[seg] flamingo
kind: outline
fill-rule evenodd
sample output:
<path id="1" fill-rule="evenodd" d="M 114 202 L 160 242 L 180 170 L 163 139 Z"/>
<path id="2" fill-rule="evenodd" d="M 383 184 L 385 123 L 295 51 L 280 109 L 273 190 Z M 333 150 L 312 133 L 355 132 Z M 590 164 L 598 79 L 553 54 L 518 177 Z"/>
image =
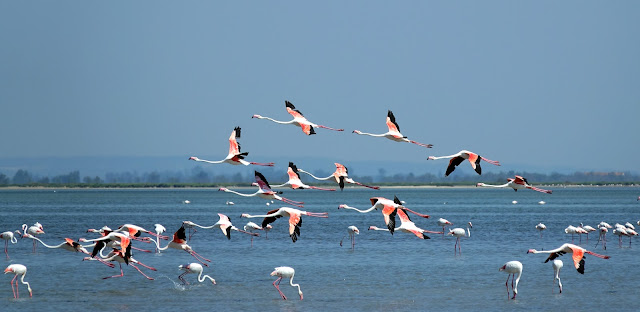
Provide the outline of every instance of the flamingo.
<path id="1" fill-rule="evenodd" d="M 119 227 L 113 232 L 128 232 L 131 238 L 134 239 L 138 237 L 143 233 L 149 234 L 149 235 L 165 240 L 169 239 L 168 238 L 168 236 L 161 235 L 145 229 L 139 226 L 132 224 L 124 224 Z"/>
<path id="2" fill-rule="evenodd" d="M 563 264 L 562 260 L 558 259 L 554 259 L 556 260 L 553 260 L 552 264 L 554 271 L 554 287 L 556 279 L 558 281 L 559 291 L 561 294 L 562 292 L 562 284 L 559 275 L 560 270 L 563 266 Z"/>
<path id="3" fill-rule="evenodd" d="M 257 230 L 264 230 L 266 229 L 262 227 L 253 222 L 249 222 L 243 227 L 244 231 L 245 231 L 253 233 L 252 231 Z M 251 246 L 252 248 L 253 237 L 252 235 L 251 238 Z M 266 231 L 265 232 L 266 234 Z"/>
<path id="4" fill-rule="evenodd" d="M 310 173 L 302 169 L 298 169 L 298 171 L 306 174 L 317 180 L 328 180 L 332 178 L 339 184 L 341 190 L 343 190 L 345 183 L 354 184 L 365 187 L 375 189 L 380 189 L 376 186 L 370 186 L 357 182 L 352 179 L 348 177 L 348 171 L 347 167 L 343 165 L 338 163 L 334 163 L 336 167 L 336 171 L 331 175 L 327 177 L 321 178 L 317 177 Z"/>
<path id="5" fill-rule="evenodd" d="M 335 189 L 330 189 L 311 186 L 305 184 L 300 180 L 300 176 L 297 167 L 293 162 L 289 162 L 287 173 L 289 177 L 288 181 L 282 184 L 278 185 L 274 185 L 273 187 L 282 187 L 288 185 L 293 189 L 312 189 L 328 191 L 335 191 Z"/>
<path id="6" fill-rule="evenodd" d="M 343 241 L 346 236 L 348 235 L 350 238 L 352 247 L 352 250 L 354 250 L 355 246 L 355 235 L 358 234 L 359 234 L 359 229 L 355 226 L 352 225 L 347 228 L 347 233 L 348 234 L 342 237 L 341 241 L 340 242 L 340 246 L 342 246 Z"/>
<path id="7" fill-rule="evenodd" d="M 45 234 L 43 230 L 42 226 L 40 223 L 36 222 L 35 224 L 29 227 L 27 224 L 23 224 L 22 227 L 23 233 L 23 237 L 28 235 L 26 234 L 28 234 L 33 236 Z M 37 246 L 35 239 L 33 242 L 33 251 L 35 254 L 36 250 L 36 246 Z"/>
<path id="8" fill-rule="evenodd" d="M 409 139 L 400 132 L 400 128 L 391 110 L 388 110 L 387 118 L 386 123 L 388 127 L 388 132 L 381 134 L 376 134 L 366 133 L 358 130 L 354 130 L 353 133 L 360 135 L 367 135 L 375 137 L 384 137 L 391 140 L 398 142 L 407 142 L 415 144 L 423 147 L 430 148 L 434 145 L 430 144 L 426 144 L 417 142 Z"/>
<path id="9" fill-rule="evenodd" d="M 613 234 L 618 236 L 619 238 L 619 246 L 622 247 L 622 236 L 628 236 L 631 238 L 632 235 L 629 233 L 627 228 L 623 226 L 619 225 L 621 226 L 616 226 L 613 231 Z M 630 238 L 630 244 L 628 245 L 631 245 L 631 240 Z"/>
<path id="10" fill-rule="evenodd" d="M 295 274 L 295 270 L 290 267 L 282 266 L 284 267 L 276 267 L 270 276 L 279 276 L 273 283 L 273 285 L 278 291 L 283 300 L 287 300 L 286 296 L 282 292 L 279 287 L 280 283 L 283 278 L 289 278 L 289 282 L 292 287 L 297 287 L 299 296 L 300 296 L 300 300 L 303 300 L 303 294 L 300 288 L 300 284 L 293 284 L 293 278 Z"/>
<path id="11" fill-rule="evenodd" d="M 189 283 L 184 279 L 184 275 L 193 273 L 194 274 L 198 274 L 197 278 L 198 282 L 203 282 L 208 278 L 215 286 L 216 282 L 215 279 L 214 279 L 208 275 L 203 275 L 203 266 L 198 263 L 191 263 L 183 265 L 179 265 L 179 270 L 183 270 L 185 272 L 178 276 L 178 279 L 180 279 L 184 285 L 188 285 Z"/>
<path id="12" fill-rule="evenodd" d="M 154 229 L 157 235 L 160 236 L 162 233 L 166 232 L 166 228 L 161 224 L 154 224 Z M 156 247 L 156 253 L 160 252 L 159 251 Z"/>
<path id="13" fill-rule="evenodd" d="M 430 156 L 426 159 L 430 160 L 445 159 L 445 158 L 450 159 L 449 164 L 446 171 L 445 176 L 447 176 L 453 172 L 457 166 L 461 164 L 465 159 L 468 160 L 474 170 L 480 175 L 482 172 L 480 162 L 482 160 L 493 165 L 500 166 L 499 161 L 490 160 L 479 155 L 475 153 L 466 150 L 462 150 L 457 153 L 452 155 L 435 157 L 436 156 Z"/>
<path id="14" fill-rule="evenodd" d="M 401 225 L 393 230 L 398 231 L 406 233 L 413 234 L 421 239 L 429 239 L 431 238 L 423 233 L 428 233 L 441 234 L 444 232 L 438 232 L 426 230 L 422 229 L 418 227 L 412 222 L 408 216 L 402 209 L 398 209 L 397 214 L 401 221 Z M 382 229 L 375 226 L 370 226 L 368 230 L 387 231 L 391 231 L 388 229 Z"/>
<path id="15" fill-rule="evenodd" d="M 544 193 L 550 194 L 553 192 L 550 190 L 546 190 L 539 188 L 531 186 L 526 179 L 520 176 L 516 175 L 515 178 L 509 178 L 507 183 L 500 185 L 492 185 L 484 183 L 477 183 L 476 186 L 487 187 L 498 187 L 496 188 L 505 187 L 510 187 L 514 189 L 514 191 L 525 188 Z"/>
<path id="16" fill-rule="evenodd" d="M 124 276 L 123 270 L 121 264 L 124 263 L 131 266 L 135 269 L 142 275 L 149 280 L 154 280 L 154 278 L 150 277 L 142 272 L 136 265 L 137 264 L 142 266 L 148 269 L 154 271 L 158 271 L 154 268 L 140 262 L 133 258 L 131 254 L 131 245 L 127 243 L 128 244 L 122 246 L 125 250 L 114 248 L 106 257 L 101 259 L 96 257 L 97 254 L 93 254 L 92 257 L 87 257 L 83 258 L 83 261 L 88 260 L 96 260 L 108 262 L 117 262 L 121 271 L 120 275 L 109 276 L 102 278 L 105 279 L 120 277 Z"/>
<path id="17" fill-rule="evenodd" d="M 542 238 L 542 232 L 547 229 L 546 225 L 540 222 L 541 223 L 537 224 L 535 228 L 540 232 L 540 238 Z"/>
<path id="18" fill-rule="evenodd" d="M 441 226 L 442 228 L 442 234 L 444 238 L 445 227 L 448 225 L 453 225 L 453 223 L 449 221 L 448 220 L 443 218 L 439 218 L 437 221 L 438 226 Z"/>
<path id="19" fill-rule="evenodd" d="M 230 240 L 230 236 L 231 230 L 237 231 L 246 234 L 253 236 L 260 236 L 256 233 L 252 233 L 245 231 L 239 229 L 232 224 L 229 217 L 223 214 L 218 213 L 219 219 L 216 223 L 210 226 L 204 226 L 196 224 L 190 221 L 183 221 L 184 226 L 195 227 L 206 229 L 213 229 L 217 228 L 221 230 L 224 235 Z"/>
<path id="20" fill-rule="evenodd" d="M 339 205 L 338 209 L 349 209 L 354 210 L 361 213 L 367 213 L 375 209 L 381 209 L 385 222 L 391 234 L 393 234 L 395 227 L 395 218 L 396 212 L 398 208 L 415 214 L 421 217 L 425 218 L 429 218 L 430 216 L 425 214 L 421 214 L 411 210 L 403 206 L 401 201 L 394 195 L 394 201 L 390 200 L 383 197 L 374 197 L 370 198 L 372 206 L 368 209 L 364 210 L 349 206 L 345 204 Z"/>
<path id="21" fill-rule="evenodd" d="M 627 222 L 625 223 L 625 227 L 626 227 L 630 229 L 635 230 L 635 228 L 633 224 L 629 222 Z"/>
<path id="22" fill-rule="evenodd" d="M 337 131 L 344 131 L 344 129 L 336 129 L 321 125 L 313 123 L 306 119 L 300 111 L 296 109 L 294 105 L 290 101 L 285 101 L 285 106 L 288 113 L 292 115 L 294 119 L 289 121 L 280 121 L 273 119 L 269 117 L 265 117 L 257 114 L 252 116 L 252 118 L 262 119 L 266 119 L 279 124 L 292 124 L 296 126 L 301 127 L 302 131 L 307 135 L 311 135 L 316 134 L 314 128 L 320 128 Z"/>
<path id="23" fill-rule="evenodd" d="M 584 225 L 583 223 L 580 223 L 580 228 L 581 228 L 586 231 L 587 239 L 587 243 L 589 239 L 589 233 L 592 232 L 596 231 L 596 229 L 588 225 Z"/>
<path id="24" fill-rule="evenodd" d="M 501 267 L 500 267 L 499 271 L 503 271 L 509 274 L 507 280 L 505 284 L 507 289 L 507 297 L 509 300 L 509 289 L 508 282 L 510 277 L 512 278 L 512 282 L 513 296 L 511 299 L 515 299 L 517 294 L 517 289 L 518 283 L 522 274 L 523 266 L 521 262 L 517 261 L 510 261 L 506 263 Z M 515 287 L 514 284 L 514 278 L 515 280 Z M 517 278 L 516 276 L 517 273 Z"/>
<path id="25" fill-rule="evenodd" d="M 29 283 L 24 281 L 27 271 L 27 266 L 20 264 L 11 264 L 4 269 L 4 274 L 11 273 L 16 274 L 11 281 L 11 285 L 14 298 L 17 299 L 19 298 L 19 291 L 17 278 L 19 274 L 21 276 L 20 281 L 21 283 L 26 285 L 29 292 L 30 297 L 32 297 L 32 290 Z M 15 283 L 15 289 L 14 286 L 14 281 Z"/>
<path id="26" fill-rule="evenodd" d="M 208 262 L 212 261 L 206 258 L 205 258 L 194 251 L 186 242 L 186 238 L 185 229 L 182 225 L 173 235 L 173 239 L 164 247 L 160 247 L 159 240 L 154 239 L 150 238 L 151 241 L 155 242 L 158 250 L 161 251 L 168 250 L 166 249 L 171 248 L 179 250 L 183 250 L 191 255 L 197 260 L 204 265 L 208 267 L 208 264 L 202 261 L 203 260 Z"/>
<path id="27" fill-rule="evenodd" d="M 601 221 L 598 226 L 599 228 L 604 227 L 608 229 L 612 228 L 612 226 L 606 222 L 602 221 Z"/>
<path id="28" fill-rule="evenodd" d="M 242 214 L 241 217 L 246 218 L 256 218 L 260 217 L 264 218 L 262 225 L 263 228 L 267 226 L 270 223 L 274 222 L 277 218 L 284 217 L 289 217 L 289 234 L 294 244 L 296 242 L 300 233 L 300 227 L 302 223 L 302 216 L 318 217 L 323 218 L 328 218 L 328 212 L 319 213 L 315 213 L 304 211 L 298 209 L 287 207 L 282 207 L 270 211 L 265 215 L 258 215 Z"/>
<path id="29" fill-rule="evenodd" d="M 466 229 L 466 233 L 464 228 L 457 228 L 451 229 L 447 235 L 451 235 L 456 237 L 456 242 L 454 246 L 454 255 L 456 252 L 456 246 L 461 256 L 460 238 L 463 237 L 470 237 L 470 228 L 472 228 L 472 223 L 468 221 L 468 226 Z"/>
<path id="30" fill-rule="evenodd" d="M 258 186 L 259 190 L 254 193 L 250 194 L 245 194 L 230 190 L 226 188 L 222 187 L 218 190 L 231 193 L 241 196 L 246 197 L 250 197 L 257 196 L 269 200 L 279 200 L 291 205 L 299 207 L 303 207 L 304 202 L 300 202 L 291 200 L 284 197 L 278 196 L 283 192 L 276 192 L 272 190 L 269 184 L 264 176 L 260 172 L 254 171 L 254 174 L 256 182 L 252 184 Z"/>
<path id="31" fill-rule="evenodd" d="M 574 240 L 574 234 L 576 234 L 578 233 L 578 229 L 575 227 L 571 225 L 570 225 L 563 231 L 567 234 L 571 234 L 572 236 L 572 244 Z"/>
<path id="32" fill-rule="evenodd" d="M 534 249 L 529 249 L 527 253 L 546 253 L 551 255 L 545 260 L 545 263 L 567 253 L 571 253 L 574 264 L 575 267 L 580 274 L 584 274 L 585 264 L 585 253 L 604 259 L 609 259 L 610 256 L 603 255 L 592 252 L 573 244 L 565 243 L 558 248 L 550 250 L 544 251 L 538 251 Z"/>
<path id="33" fill-rule="evenodd" d="M 17 240 L 15 236 L 14 236 L 14 232 L 10 231 L 6 231 L 1 233 L 0 234 L 0 239 L 1 239 L 5 240 L 5 246 L 4 250 L 7 259 L 11 259 L 10 258 L 8 254 L 8 245 L 10 241 L 12 244 L 16 244 Z M 19 231 L 17 230 L 16 229 L 15 234 L 19 235 L 23 234 Z"/>
<path id="34" fill-rule="evenodd" d="M 250 165 L 269 166 L 274 166 L 274 162 L 266 163 L 249 162 L 243 159 L 250 153 L 246 152 L 242 153 L 240 151 L 240 145 L 237 141 L 238 138 L 240 138 L 241 128 L 236 126 L 232 132 L 229 138 L 229 152 L 226 158 L 222 160 L 217 161 L 213 161 L 201 159 L 195 156 L 190 157 L 189 160 L 193 160 L 199 162 L 203 162 L 213 164 L 227 163 L 233 165 L 242 165 L 246 166 Z"/>
<path id="35" fill-rule="evenodd" d="M 598 241 L 594 247 L 595 249 L 601 240 L 603 243 L 603 249 L 606 250 L 606 233 L 608 232 L 608 228 L 603 226 L 601 227 L 599 227 L 599 237 Z"/>

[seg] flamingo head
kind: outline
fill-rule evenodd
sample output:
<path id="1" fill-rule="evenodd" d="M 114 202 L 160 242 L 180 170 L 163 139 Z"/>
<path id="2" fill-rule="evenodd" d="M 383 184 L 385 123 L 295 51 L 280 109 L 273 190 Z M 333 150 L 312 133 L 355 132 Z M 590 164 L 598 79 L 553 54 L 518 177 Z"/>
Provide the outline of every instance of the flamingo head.
<path id="1" fill-rule="evenodd" d="M 264 227 L 264 231 L 265 229 L 267 231 L 272 229 L 273 227 L 269 224 L 268 223 L 266 227 Z"/>
<path id="2" fill-rule="evenodd" d="M 371 226 L 367 229 L 370 230 L 377 230 L 377 227 L 375 226 Z"/>
<path id="3" fill-rule="evenodd" d="M 428 156 L 427 160 L 435 160 L 435 157 L 433 156 Z"/>
<path id="4" fill-rule="evenodd" d="M 303 300 L 303 294 L 301 290 L 298 291 L 300 298 L 300 300 Z"/>
<path id="5" fill-rule="evenodd" d="M 506 268 L 506 264 L 504 265 L 498 269 L 500 270 L 498 271 L 504 271 Z"/>
<path id="6" fill-rule="evenodd" d="M 86 242 L 87 241 L 86 238 L 80 238 L 79 237 L 78 242 Z"/>
<path id="7" fill-rule="evenodd" d="M 249 216 L 249 214 L 243 213 L 243 215 L 242 213 L 240 217 L 243 218 L 248 218 Z"/>
<path id="8" fill-rule="evenodd" d="M 527 252 L 527 254 L 531 253 L 535 253 L 538 251 L 534 249 L 529 249 Z"/>
<path id="9" fill-rule="evenodd" d="M 227 188 L 222 187 L 220 188 L 219 189 L 218 191 L 227 191 Z"/>
<path id="10" fill-rule="evenodd" d="M 353 132 L 351 133 L 362 134 L 362 132 L 358 130 L 353 130 Z"/>
<path id="11" fill-rule="evenodd" d="M 338 209 L 342 209 L 341 208 L 343 209 L 348 205 L 344 204 L 340 204 L 342 205 L 339 205 Z"/>
<path id="12" fill-rule="evenodd" d="M 478 187 L 484 186 L 484 183 L 480 183 L 482 182 L 478 183 L 477 182 L 476 187 Z"/>
<path id="13" fill-rule="evenodd" d="M 468 226 L 471 228 L 473 228 L 473 226 L 471 222 L 468 222 Z"/>
<path id="14" fill-rule="evenodd" d="M 260 119 L 264 117 L 263 116 L 256 114 L 252 116 L 252 118 L 256 118 Z"/>
<path id="15" fill-rule="evenodd" d="M 194 156 L 191 157 L 187 160 L 192 160 L 196 161 L 200 159 L 199 158 Z"/>

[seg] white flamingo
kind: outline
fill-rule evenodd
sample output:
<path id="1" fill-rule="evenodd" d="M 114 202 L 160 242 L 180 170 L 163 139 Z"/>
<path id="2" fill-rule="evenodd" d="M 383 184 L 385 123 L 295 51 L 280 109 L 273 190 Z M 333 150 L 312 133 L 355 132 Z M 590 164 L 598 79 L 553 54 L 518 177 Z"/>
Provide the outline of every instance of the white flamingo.
<path id="1" fill-rule="evenodd" d="M 352 179 L 348 177 L 348 168 L 340 163 L 334 163 L 336 170 L 330 176 L 326 177 L 318 177 L 302 169 L 298 169 L 298 171 L 306 174 L 317 180 L 325 180 L 334 179 L 338 183 L 341 190 L 343 190 L 345 183 L 354 184 L 365 187 L 375 189 L 379 189 L 379 187 L 366 185 L 359 182 L 357 182 Z"/>
<path id="2" fill-rule="evenodd" d="M 388 128 L 388 132 L 380 134 L 374 134 L 363 132 L 359 130 L 355 130 L 352 132 L 361 135 L 366 135 L 376 137 L 384 137 L 391 140 L 398 142 L 406 142 L 415 144 L 423 147 L 430 148 L 434 145 L 430 144 L 426 144 L 410 140 L 400 132 L 400 128 L 396 121 L 394 116 L 391 110 L 388 110 L 387 118 L 386 119 L 386 123 Z"/>
<path id="3" fill-rule="evenodd" d="M 470 237 L 470 228 L 472 228 L 472 223 L 468 221 L 468 225 L 465 233 L 465 229 L 461 228 L 457 228 L 451 229 L 447 235 L 451 235 L 456 237 L 456 242 L 454 246 L 454 254 L 456 254 L 456 249 L 461 255 L 460 238 L 463 237 Z"/>
<path id="4" fill-rule="evenodd" d="M 342 246 L 344 238 L 348 235 L 350 237 L 352 249 L 353 251 L 355 247 L 355 235 L 358 234 L 359 234 L 359 229 L 355 226 L 352 225 L 347 228 L 347 235 L 343 236 L 340 242 L 340 246 Z"/>
<path id="5" fill-rule="evenodd" d="M 286 296 L 282 292 L 279 287 L 280 283 L 283 278 L 289 278 L 289 282 L 292 287 L 297 287 L 299 296 L 300 296 L 300 300 L 303 300 L 303 294 L 300 288 L 300 284 L 293 284 L 293 279 L 295 274 L 295 270 L 290 267 L 282 266 L 284 267 L 276 267 L 270 275 L 279 277 L 273 282 L 273 286 L 276 288 L 283 300 L 287 300 Z"/>
<path id="6" fill-rule="evenodd" d="M 230 193 L 245 197 L 252 197 L 257 196 L 264 199 L 271 200 L 278 200 L 297 207 L 303 207 L 304 202 L 295 201 L 279 196 L 282 192 L 276 192 L 272 190 L 268 182 L 264 176 L 260 172 L 254 171 L 254 175 L 256 182 L 252 184 L 259 187 L 258 191 L 254 193 L 248 194 L 241 193 L 222 187 L 218 190 Z"/>
<path id="7" fill-rule="evenodd" d="M 258 215 L 242 214 L 241 217 L 246 218 L 264 218 L 262 224 L 262 228 L 266 227 L 270 223 L 274 222 L 277 218 L 286 217 L 288 218 L 289 228 L 289 234 L 291 238 L 294 243 L 296 242 L 300 233 L 300 227 L 302 223 L 301 216 L 306 216 L 324 218 L 328 218 L 328 213 L 316 213 L 304 211 L 298 209 L 287 207 L 280 207 L 282 208 L 275 209 L 268 212 L 264 215 Z"/>
<path id="8" fill-rule="evenodd" d="M 293 189 L 312 189 L 328 191 L 335 191 L 335 189 L 322 188 L 314 186 L 310 186 L 305 184 L 300 180 L 300 176 L 297 167 L 293 162 L 289 162 L 287 172 L 289 179 L 288 181 L 282 184 L 278 185 L 274 185 L 271 187 L 282 187 L 288 185 Z"/>
<path id="9" fill-rule="evenodd" d="M 510 294 L 509 293 L 509 288 L 508 283 L 511 276 L 512 280 L 511 286 L 513 291 L 513 297 L 510 299 L 515 299 L 517 294 L 517 287 L 523 270 L 523 266 L 521 262 L 517 261 L 510 261 L 506 263 L 501 267 L 500 267 L 499 271 L 503 271 L 509 274 L 505 283 L 507 290 L 507 298 L 509 299 Z M 515 286 L 514 283 L 514 278 L 515 280 Z M 516 276 L 517 273 L 517 278 Z"/>
<path id="10" fill-rule="evenodd" d="M 457 153 L 452 155 L 435 157 L 436 156 L 430 156 L 426 159 L 430 160 L 445 159 L 450 159 L 449 164 L 446 171 L 445 176 L 447 176 L 455 170 L 457 166 L 461 164 L 465 159 L 468 160 L 472 168 L 479 174 L 483 173 L 479 162 L 482 160 L 493 165 L 500 166 L 499 161 L 494 161 L 481 156 L 475 153 L 466 150 L 462 150 Z"/>
<path id="11" fill-rule="evenodd" d="M 11 281 L 11 285 L 14 298 L 17 299 L 19 298 L 19 293 L 17 277 L 20 275 L 20 282 L 26 285 L 29 292 L 30 297 L 32 297 L 32 290 L 28 282 L 24 281 L 27 271 L 27 267 L 21 264 L 12 264 L 5 268 L 4 273 L 5 274 L 11 273 L 15 275 Z M 13 286 L 15 281 L 15 287 Z"/>
<path id="12" fill-rule="evenodd" d="M 555 282 L 557 279 L 559 290 L 559 292 L 562 293 L 562 284 L 559 276 L 560 270 L 563 266 L 563 264 L 562 260 L 558 259 L 554 259 L 556 260 L 553 260 L 552 264 L 554 271 L 554 288 L 555 286 Z"/>
<path id="13" fill-rule="evenodd" d="M 197 280 L 201 283 L 208 279 L 215 285 L 216 283 L 215 279 L 214 279 L 208 275 L 203 275 L 203 266 L 198 263 L 188 263 L 190 264 L 181 265 L 179 266 L 179 270 L 183 270 L 185 272 L 181 274 L 177 277 L 182 281 L 183 284 L 188 285 L 189 283 L 183 278 L 187 274 L 198 274 Z"/>
<path id="14" fill-rule="evenodd" d="M 252 116 L 252 118 L 263 119 L 269 120 L 276 123 L 281 124 L 292 124 L 296 126 L 301 127 L 302 131 L 307 135 L 316 134 L 314 128 L 322 128 L 337 131 L 344 131 L 344 129 L 336 129 L 321 125 L 313 123 L 306 119 L 300 111 L 296 109 L 294 105 L 290 101 L 285 101 L 285 106 L 288 113 L 292 115 L 294 119 L 289 121 L 279 121 L 269 117 L 265 117 L 257 114 Z"/>
<path id="15" fill-rule="evenodd" d="M 9 231 L 7 231 L 0 233 L 0 239 L 3 239 L 5 242 L 5 246 L 4 250 L 7 259 L 11 259 L 10 258 L 8 254 L 8 245 L 10 241 L 12 244 L 16 244 L 17 240 L 14 234 L 18 235 L 22 235 L 21 231 L 16 230 L 15 232 Z"/>
<path id="16" fill-rule="evenodd" d="M 540 238 L 542 238 L 542 232 L 547 228 L 545 224 L 541 223 L 537 224 L 535 228 L 540 232 Z"/>
<path id="17" fill-rule="evenodd" d="M 516 175 L 515 178 L 511 178 L 507 179 L 507 183 L 500 185 L 494 185 L 483 183 L 477 183 L 476 186 L 483 187 L 492 187 L 499 188 L 510 187 L 516 191 L 520 189 L 529 189 L 540 192 L 550 194 L 553 192 L 550 190 L 546 190 L 532 186 L 528 182 L 526 179 L 520 176 Z M 518 203 L 515 200 L 514 203 Z"/>
<path id="18" fill-rule="evenodd" d="M 240 138 L 241 128 L 236 126 L 232 132 L 229 138 L 229 152 L 226 158 L 218 161 L 213 161 L 201 159 L 197 157 L 193 156 L 188 159 L 193 160 L 199 162 L 203 162 L 213 164 L 227 163 L 233 165 L 242 165 L 246 166 L 250 165 L 269 166 L 274 166 L 274 162 L 266 163 L 249 162 L 243 159 L 250 153 L 246 152 L 242 153 L 240 151 L 240 145 L 237 141 L 238 138 Z M 187 203 L 187 201 L 184 202 Z"/>

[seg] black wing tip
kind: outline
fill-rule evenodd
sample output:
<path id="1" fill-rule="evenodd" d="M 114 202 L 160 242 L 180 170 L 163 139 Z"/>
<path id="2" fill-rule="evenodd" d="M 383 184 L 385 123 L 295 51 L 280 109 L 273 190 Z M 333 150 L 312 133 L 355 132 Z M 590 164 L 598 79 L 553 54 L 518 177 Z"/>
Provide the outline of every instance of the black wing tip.
<path id="1" fill-rule="evenodd" d="M 242 137 L 241 136 L 241 128 L 239 127 L 235 127 L 234 129 L 235 133 L 235 137 L 238 138 Z"/>
<path id="2" fill-rule="evenodd" d="M 285 103 L 286 107 L 293 109 L 295 109 L 295 107 L 290 101 L 286 100 L 285 99 Z"/>

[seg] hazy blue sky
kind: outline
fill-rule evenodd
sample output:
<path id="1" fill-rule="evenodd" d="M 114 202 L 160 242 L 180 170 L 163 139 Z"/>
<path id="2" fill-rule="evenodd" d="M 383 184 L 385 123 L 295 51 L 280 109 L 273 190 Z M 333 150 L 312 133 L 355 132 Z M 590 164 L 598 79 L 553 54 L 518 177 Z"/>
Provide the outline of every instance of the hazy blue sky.
<path id="1" fill-rule="evenodd" d="M 269 161 L 269 157 L 286 156 L 301 164 L 306 156 L 327 157 L 346 164 L 351 159 L 395 161 L 423 161 L 426 166 L 446 166 L 446 162 L 426 162 L 427 155 L 449 155 L 465 148 L 505 164 L 586 170 L 639 170 L 640 140 L 640 1 L 157 1 L 1 1 L 0 6 L 0 157 L 32 156 L 177 156 L 181 161 L 192 155 L 226 156 L 230 132 L 236 125 L 243 128 L 242 146 L 253 161 Z M 290 121 L 283 101 L 290 100 L 313 122 L 347 130 L 342 133 L 319 129 L 316 136 L 306 137 L 298 128 L 250 118 L 254 113 Z M 417 141 L 434 144 L 433 149 L 352 134 L 353 129 L 377 133 L 386 132 L 385 117 L 391 108 L 404 134 Z"/>

